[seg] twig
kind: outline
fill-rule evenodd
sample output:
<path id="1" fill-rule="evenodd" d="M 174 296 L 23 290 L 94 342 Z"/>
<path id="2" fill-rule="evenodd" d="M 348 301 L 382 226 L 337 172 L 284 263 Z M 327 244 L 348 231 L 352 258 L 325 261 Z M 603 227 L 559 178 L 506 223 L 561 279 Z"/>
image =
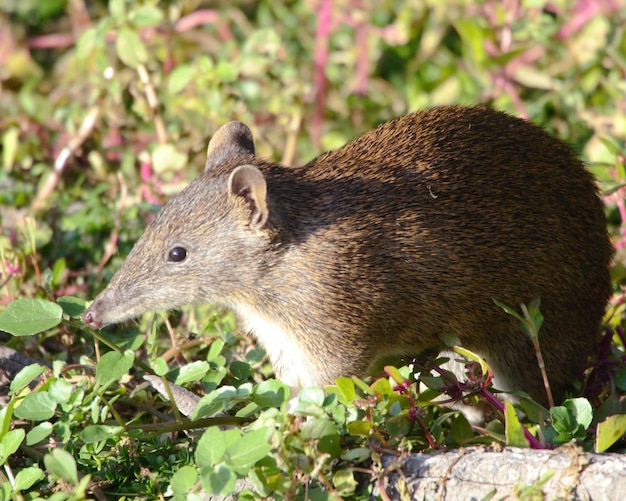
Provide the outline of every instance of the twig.
<path id="1" fill-rule="evenodd" d="M 212 426 L 242 426 L 250 423 L 254 419 L 232 416 L 225 416 L 221 417 L 210 417 L 193 420 L 188 420 L 184 419 L 180 422 L 173 421 L 169 422 L 159 422 L 147 424 L 133 424 L 125 426 L 127 431 L 140 430 L 146 433 L 155 434 L 156 436 L 167 433 L 172 433 L 194 429 L 206 428 Z"/>
<path id="2" fill-rule="evenodd" d="M 120 188 L 120 195 L 117 210 L 114 217 L 114 227 L 109 239 L 105 247 L 103 255 L 96 268 L 98 275 L 100 275 L 105 265 L 116 251 L 118 238 L 121 225 L 120 216 L 121 212 L 125 205 L 128 192 L 128 189 L 121 173 L 118 173 L 118 180 Z"/>
<path id="3" fill-rule="evenodd" d="M 288 166 L 293 165 L 296 154 L 297 138 L 301 126 L 302 118 L 300 113 L 297 112 L 292 115 L 288 128 L 288 133 L 283 155 L 282 158 L 281 163 Z"/>
<path id="4" fill-rule="evenodd" d="M 41 209 L 45 206 L 47 200 L 58 184 L 69 159 L 73 156 L 76 151 L 91 133 L 100 115 L 101 109 L 97 104 L 90 109 L 82 123 L 76 135 L 70 138 L 68 142 L 56 158 L 52 171 L 41 188 L 32 204 L 32 210 L 37 211 Z"/>
<path id="5" fill-rule="evenodd" d="M 159 104 L 156 92 L 145 65 L 139 64 L 137 67 L 137 71 L 141 81 L 145 87 L 145 93 L 148 104 L 152 112 L 158 140 L 160 144 L 165 144 L 168 142 L 168 138 L 164 122 L 159 112 Z"/>

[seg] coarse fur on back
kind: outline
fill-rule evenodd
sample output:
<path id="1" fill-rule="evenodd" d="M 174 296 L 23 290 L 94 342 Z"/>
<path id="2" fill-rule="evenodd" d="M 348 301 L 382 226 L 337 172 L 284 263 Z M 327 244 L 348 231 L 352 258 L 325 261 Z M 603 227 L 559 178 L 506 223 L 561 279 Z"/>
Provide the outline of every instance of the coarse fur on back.
<path id="1" fill-rule="evenodd" d="M 483 107 L 440 107 L 404 116 L 384 124 L 335 151 L 321 155 L 303 167 L 289 168 L 256 158 L 250 129 L 236 121 L 219 128 L 209 146 L 204 172 L 163 208 L 129 255 L 123 266 L 82 317 L 93 328 L 135 317 L 149 310 L 172 309 L 188 303 L 215 303 L 234 310 L 264 346 L 279 377 L 294 388 L 331 383 L 336 377 L 367 374 L 383 356 L 416 356 L 427 349 L 442 348 L 441 334 L 456 335 L 465 347 L 484 356 L 494 370 L 499 389 L 522 389 L 543 403 L 546 398 L 532 345 L 517 323 L 494 303 L 494 299 L 515 307 L 539 297 L 544 318 L 540 339 L 548 374 L 557 399 L 562 397 L 567 384 L 580 374 L 597 343 L 602 316 L 610 291 L 609 267 L 613 249 L 607 235 L 604 212 L 593 179 L 567 145 L 530 123 Z"/>

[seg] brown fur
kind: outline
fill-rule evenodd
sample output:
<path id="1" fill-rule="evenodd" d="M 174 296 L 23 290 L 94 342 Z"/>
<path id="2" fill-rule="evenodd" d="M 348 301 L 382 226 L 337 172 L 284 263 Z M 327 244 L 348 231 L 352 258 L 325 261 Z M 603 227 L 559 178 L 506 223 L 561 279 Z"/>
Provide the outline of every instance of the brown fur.
<path id="1" fill-rule="evenodd" d="M 133 317 L 150 310 L 175 308 L 188 303 L 216 303 L 235 310 L 264 346 L 279 375 L 291 386 L 331 383 L 336 377 L 367 373 L 383 355 L 416 355 L 428 348 L 441 347 L 440 333 L 455 334 L 464 346 L 483 355 L 492 366 L 502 388 L 527 390 L 534 398 L 545 401 L 543 387 L 532 346 L 515 321 L 494 304 L 494 298 L 516 308 L 539 296 L 545 320 L 540 336 L 548 374 L 558 399 L 569 382 L 579 375 L 597 343 L 601 319 L 610 291 L 609 266 L 612 254 L 603 209 L 592 178 L 565 144 L 523 120 L 484 108 L 441 107 L 401 117 L 372 130 L 338 150 L 324 154 L 303 167 L 289 168 L 256 159 L 250 130 L 236 121 L 221 128 L 210 143 L 205 171 L 159 213 L 109 284 L 84 314 L 85 323 L 95 327 Z M 182 262 L 168 262 L 169 250 L 183 247 L 188 255 Z"/>

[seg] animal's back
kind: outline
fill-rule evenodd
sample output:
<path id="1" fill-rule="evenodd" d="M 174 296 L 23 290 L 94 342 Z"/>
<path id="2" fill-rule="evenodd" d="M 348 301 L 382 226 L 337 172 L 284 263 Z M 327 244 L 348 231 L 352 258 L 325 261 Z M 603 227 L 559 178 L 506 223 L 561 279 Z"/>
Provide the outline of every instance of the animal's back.
<path id="1" fill-rule="evenodd" d="M 313 200 L 304 219 L 309 221 L 301 255 L 310 262 L 313 255 L 321 255 L 318 272 L 327 276 L 327 294 L 337 289 L 337 316 L 345 315 L 344 305 L 357 313 L 349 321 L 362 323 L 353 336 L 375 339 L 375 349 L 392 354 L 438 344 L 440 333 L 456 334 L 467 347 L 483 354 L 501 376 L 498 382 L 502 388 L 519 387 L 520 380 L 525 379 L 524 387 L 536 398 L 543 399 L 543 387 L 532 346 L 515 321 L 494 304 L 494 299 L 516 308 L 539 296 L 545 320 L 540 336 L 548 370 L 558 399 L 565 385 L 579 374 L 598 339 L 600 322 L 610 290 L 609 269 L 611 246 L 607 236 L 603 208 L 591 176 L 566 145 L 534 125 L 485 108 L 453 108 L 445 107 L 413 114 L 388 122 L 342 148 L 322 156 L 299 170 L 304 183 L 310 183 Z"/>

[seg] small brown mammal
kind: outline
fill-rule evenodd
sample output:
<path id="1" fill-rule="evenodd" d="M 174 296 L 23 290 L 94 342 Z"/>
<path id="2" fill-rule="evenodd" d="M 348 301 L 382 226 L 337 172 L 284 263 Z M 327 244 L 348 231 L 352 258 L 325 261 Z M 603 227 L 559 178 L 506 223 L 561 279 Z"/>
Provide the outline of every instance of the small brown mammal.
<path id="1" fill-rule="evenodd" d="M 494 303 L 494 299 L 517 308 L 539 296 L 545 320 L 539 338 L 555 397 L 560 400 L 567 384 L 580 374 L 589 355 L 593 354 L 610 288 L 609 267 L 612 254 L 602 205 L 592 178 L 566 145 L 530 123 L 483 107 L 441 107 L 404 116 L 384 124 L 335 151 L 321 155 L 303 167 L 289 168 L 256 158 L 250 129 L 236 121 L 220 128 L 209 143 L 207 164 L 202 174 L 161 210 L 106 288 L 83 315 L 84 322 L 93 328 L 135 317 L 147 311 L 171 309 L 190 303 L 215 303 L 234 310 L 264 346 L 279 378 L 294 388 L 331 383 L 336 377 L 367 373 L 379 358 L 394 355 L 414 356 L 426 349 L 441 346 L 440 333 L 455 334 L 467 348 L 483 355 L 493 368 L 498 389 L 521 389 L 545 403 L 545 395 L 533 348 L 517 322 Z"/>

